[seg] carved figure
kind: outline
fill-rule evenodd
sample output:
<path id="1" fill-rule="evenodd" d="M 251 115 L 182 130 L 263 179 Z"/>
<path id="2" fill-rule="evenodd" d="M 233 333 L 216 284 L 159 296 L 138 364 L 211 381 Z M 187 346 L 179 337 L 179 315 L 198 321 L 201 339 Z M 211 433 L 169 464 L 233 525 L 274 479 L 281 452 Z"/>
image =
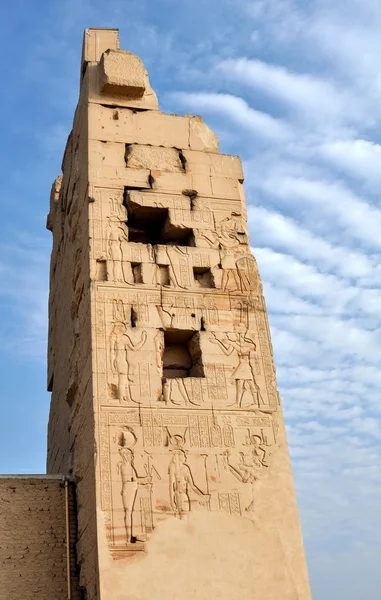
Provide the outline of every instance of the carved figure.
<path id="1" fill-rule="evenodd" d="M 139 476 L 134 465 L 134 453 L 131 448 L 123 447 L 118 450 L 122 460 L 117 464 L 117 472 L 121 475 L 122 485 L 121 493 L 124 511 L 124 519 L 126 534 L 126 543 L 132 543 L 136 542 L 136 538 L 133 534 L 133 512 L 137 493 L 139 485 L 152 485 L 152 476 Z"/>
<path id="2" fill-rule="evenodd" d="M 125 279 L 123 271 L 123 262 L 122 243 L 128 240 L 127 235 L 123 228 L 121 223 L 114 218 L 109 218 L 109 227 L 107 233 L 107 253 L 109 260 L 109 276 L 110 280 L 120 282 L 125 282 Z M 119 226 L 115 224 L 119 222 Z"/>
<path id="3" fill-rule="evenodd" d="M 169 491 L 171 506 L 174 512 L 178 515 L 180 519 L 187 516 L 191 508 L 191 503 L 189 494 L 189 490 L 193 491 L 200 499 L 201 504 L 209 504 L 210 500 L 210 496 L 209 491 L 205 494 L 195 485 L 190 467 L 186 463 L 187 458 L 186 453 L 183 447 L 186 441 L 186 429 L 183 435 L 179 434 L 172 435 L 167 428 L 169 445 L 171 448 L 172 457 L 168 468 L 169 480 Z M 206 471 L 206 462 L 204 457 L 204 467 Z"/>
<path id="4" fill-rule="evenodd" d="M 199 497 L 202 504 L 209 503 L 210 494 L 205 494 L 195 485 L 190 467 L 186 463 L 187 458 L 184 450 L 180 449 L 172 450 L 172 457 L 170 462 L 168 471 L 169 475 L 169 490 L 171 506 L 173 510 L 181 519 L 187 516 L 191 508 L 191 503 L 189 493 L 190 490 Z"/>
<path id="5" fill-rule="evenodd" d="M 172 393 L 174 385 L 176 385 L 179 392 L 184 401 L 186 406 L 188 403 L 195 404 L 197 403 L 191 401 L 182 378 L 170 379 L 164 378 L 162 388 L 163 393 L 162 396 L 163 401 L 167 404 L 170 402 L 173 404 L 179 405 L 181 403 L 173 401 Z"/>
<path id="6" fill-rule="evenodd" d="M 236 262 L 236 266 L 238 273 L 240 284 L 240 290 L 243 292 L 252 292 L 259 293 L 261 290 L 261 286 L 257 264 L 255 259 L 252 255 L 249 255 L 238 258 Z"/>
<path id="7" fill-rule="evenodd" d="M 194 230 L 194 235 L 196 240 L 200 238 L 204 239 L 206 243 L 206 244 L 212 248 L 218 249 L 219 245 L 219 241 L 218 236 L 216 232 L 211 230 L 195 229 Z M 201 245 L 196 243 L 196 246 Z"/>
<path id="8" fill-rule="evenodd" d="M 260 429 L 261 435 L 253 434 L 249 428 L 247 434 L 245 440 L 244 446 L 253 446 L 260 449 L 264 453 L 263 457 L 263 461 L 265 461 L 265 456 L 267 452 L 264 447 L 269 447 L 268 439 L 265 434 L 263 429 Z"/>
<path id="9" fill-rule="evenodd" d="M 110 345 L 111 367 L 112 372 L 117 375 L 118 381 L 118 394 L 119 402 L 126 402 L 132 400 L 130 388 L 131 379 L 129 375 L 129 368 L 128 351 L 137 351 L 141 349 L 147 340 L 147 332 L 142 330 L 140 340 L 134 344 L 127 332 L 125 323 L 115 322 L 110 338 Z"/>
<path id="10" fill-rule="evenodd" d="M 219 228 L 219 237 L 220 245 L 225 248 L 230 248 L 239 246 L 241 244 L 247 244 L 248 240 L 247 235 L 243 227 L 242 218 L 235 213 L 233 213 L 221 221 Z"/>
<path id="11" fill-rule="evenodd" d="M 221 289 L 224 290 L 230 289 L 232 291 L 240 290 L 241 286 L 236 264 L 236 256 L 243 252 L 238 248 L 242 244 L 247 244 L 247 236 L 243 229 L 241 218 L 237 218 L 237 215 L 233 214 L 227 217 L 220 223 L 219 230 L 219 242 L 221 249 L 221 265 L 223 269 L 221 284 Z"/>
<path id="12" fill-rule="evenodd" d="M 255 351 L 256 345 L 251 338 L 247 337 L 246 333 L 239 332 L 231 334 L 227 333 L 220 340 L 215 333 L 209 338 L 211 342 L 218 344 L 224 353 L 228 356 L 235 350 L 238 355 L 239 363 L 233 372 L 231 376 L 236 382 L 236 399 L 234 406 L 238 408 L 242 408 L 242 401 L 245 389 L 249 389 L 252 395 L 254 405 L 259 406 L 264 404 L 260 389 L 255 380 L 250 363 L 250 352 Z"/>
<path id="13" fill-rule="evenodd" d="M 187 249 L 177 246 L 172 246 L 170 250 L 166 248 L 169 263 L 168 267 L 170 280 L 172 286 L 177 286 L 182 288 L 186 288 L 190 286 L 189 271 L 189 258 Z M 172 251 L 173 251 L 180 255 L 179 262 L 176 269 L 172 259 Z M 175 271 L 178 270 L 178 273 Z"/>
<path id="14" fill-rule="evenodd" d="M 239 463 L 233 466 L 230 461 L 230 453 L 227 449 L 223 454 L 225 461 L 225 466 L 238 481 L 245 484 L 251 484 L 252 490 L 252 497 L 250 502 L 245 509 L 246 512 L 253 512 L 255 503 L 254 488 L 255 482 L 259 479 L 263 479 L 267 474 L 267 467 L 264 463 L 266 452 L 260 444 L 261 440 L 258 436 L 251 436 L 256 439 L 255 444 L 250 453 L 246 454 L 243 452 L 239 452 Z"/>

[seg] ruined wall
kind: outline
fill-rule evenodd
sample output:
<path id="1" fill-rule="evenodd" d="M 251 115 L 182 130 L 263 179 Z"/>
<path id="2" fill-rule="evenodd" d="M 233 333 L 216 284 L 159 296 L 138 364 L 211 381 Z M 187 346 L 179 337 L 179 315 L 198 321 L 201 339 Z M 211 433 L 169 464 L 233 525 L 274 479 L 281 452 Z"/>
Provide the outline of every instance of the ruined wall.
<path id="1" fill-rule="evenodd" d="M 85 30 L 82 59 L 80 99 L 74 126 L 69 157 L 79 143 L 81 165 L 78 178 L 81 194 L 68 211 L 64 198 L 73 196 L 71 159 L 65 159 L 63 182 L 57 202 L 61 212 L 53 227 L 54 246 L 59 238 L 58 271 L 52 274 L 50 348 L 53 389 L 49 450 L 51 471 L 66 464 L 78 481 L 81 584 L 85 586 L 88 600 L 167 599 L 174 592 L 183 598 L 210 598 L 211 585 L 219 599 L 309 600 L 310 593 L 264 299 L 256 261 L 250 253 L 241 163 L 239 157 L 219 154 L 218 139 L 199 117 L 161 114 L 142 62 L 135 55 L 120 50 L 116 30 Z M 80 302 L 69 275 L 82 264 Z M 65 235 L 65 225 L 71 218 L 84 225 L 75 236 Z M 69 342 L 66 351 L 60 348 L 62 326 Z M 79 324 L 78 330 L 70 324 L 69 317 Z"/>
<path id="2" fill-rule="evenodd" d="M 0 478 L 0 600 L 65 600 L 68 596 L 68 582 L 65 507 L 65 487 L 62 478 L 8 476 Z M 71 600 L 81 600 L 82 595 L 79 589 L 76 573 L 75 543 L 76 531 L 76 519 L 73 488 L 70 484 L 69 491 L 70 559 L 71 571 Z"/>

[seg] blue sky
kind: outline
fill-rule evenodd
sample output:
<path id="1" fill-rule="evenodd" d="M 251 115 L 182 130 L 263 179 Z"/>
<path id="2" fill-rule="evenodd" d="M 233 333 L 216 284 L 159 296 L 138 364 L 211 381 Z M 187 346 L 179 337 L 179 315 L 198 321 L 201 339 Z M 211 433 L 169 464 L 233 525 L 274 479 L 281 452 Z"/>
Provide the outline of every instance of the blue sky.
<path id="1" fill-rule="evenodd" d="M 143 58 L 163 111 L 201 114 L 219 136 L 223 152 L 240 154 L 244 162 L 251 242 L 261 270 L 269 313 L 279 381 L 285 413 L 314 600 L 359 600 L 379 597 L 381 574 L 379 567 L 381 506 L 380 440 L 381 338 L 380 330 L 381 270 L 381 139 L 381 3 L 377 0 L 124 0 L 56 0 L 32 2 L 15 0 L 0 5 L 3 43 L 0 56 L 2 133 L 0 147 L 0 193 L 2 213 L 0 224 L 0 333 L 2 417 L 0 423 L 0 473 L 43 473 L 49 397 L 46 391 L 47 286 L 51 235 L 45 228 L 51 182 L 60 172 L 61 159 L 77 99 L 82 30 L 86 27 L 119 27 L 122 46 Z"/>

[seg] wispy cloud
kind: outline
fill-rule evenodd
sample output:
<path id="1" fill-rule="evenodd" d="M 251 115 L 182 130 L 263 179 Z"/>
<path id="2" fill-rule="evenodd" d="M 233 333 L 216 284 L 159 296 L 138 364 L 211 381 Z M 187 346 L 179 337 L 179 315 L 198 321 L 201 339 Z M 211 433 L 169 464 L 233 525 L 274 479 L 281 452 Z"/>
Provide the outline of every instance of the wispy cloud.
<path id="1" fill-rule="evenodd" d="M 184 107 L 191 107 L 192 110 L 202 112 L 207 114 L 211 112 L 223 118 L 228 118 L 232 125 L 238 125 L 243 130 L 247 130 L 258 136 L 280 142 L 285 140 L 291 136 L 292 132 L 286 124 L 266 113 L 250 107 L 246 101 L 241 98 L 228 94 L 206 93 L 189 93 L 179 92 L 172 94 L 172 98 Z"/>

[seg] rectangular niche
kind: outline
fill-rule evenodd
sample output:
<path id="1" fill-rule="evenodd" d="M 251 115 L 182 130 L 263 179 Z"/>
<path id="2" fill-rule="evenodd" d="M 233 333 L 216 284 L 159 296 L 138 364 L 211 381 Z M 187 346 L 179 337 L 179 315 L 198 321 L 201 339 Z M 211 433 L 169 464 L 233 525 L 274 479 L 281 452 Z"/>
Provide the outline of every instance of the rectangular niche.
<path id="1" fill-rule="evenodd" d="M 133 279 L 134 283 L 143 283 L 142 272 L 142 267 L 141 263 L 131 263 L 131 267 L 133 276 Z"/>
<path id="2" fill-rule="evenodd" d="M 215 288 L 214 281 L 210 268 L 202 267 L 193 267 L 194 282 L 197 287 L 204 288 Z"/>
<path id="3" fill-rule="evenodd" d="M 128 222 L 127 220 L 128 232 L 128 238 L 130 242 L 135 242 L 154 245 L 162 244 L 165 245 L 190 246 L 194 246 L 194 239 L 193 230 L 189 228 L 174 225 L 170 223 L 168 209 L 157 207 L 149 207 L 143 206 L 128 199 L 128 194 L 126 194 L 125 204 L 127 208 Z"/>
<path id="4" fill-rule="evenodd" d="M 163 378 L 167 379 L 193 377 L 205 377 L 200 346 L 200 336 L 199 332 L 183 330 L 165 330 L 164 335 L 163 370 Z"/>
<path id="5" fill-rule="evenodd" d="M 157 272 L 157 279 L 159 284 L 165 286 L 170 286 L 170 278 L 169 269 L 168 265 L 162 265 L 158 264 L 157 267 L 158 271 Z"/>

